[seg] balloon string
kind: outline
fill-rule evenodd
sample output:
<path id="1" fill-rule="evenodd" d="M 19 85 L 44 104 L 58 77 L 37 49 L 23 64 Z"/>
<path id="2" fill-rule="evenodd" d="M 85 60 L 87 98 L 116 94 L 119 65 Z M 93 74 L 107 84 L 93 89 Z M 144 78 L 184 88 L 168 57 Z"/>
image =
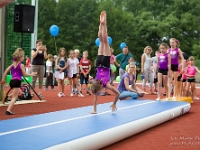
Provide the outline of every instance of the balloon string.
<path id="1" fill-rule="evenodd" d="M 57 50 L 57 48 L 55 36 L 54 37 L 54 41 L 55 45 L 56 53 L 58 53 Z"/>

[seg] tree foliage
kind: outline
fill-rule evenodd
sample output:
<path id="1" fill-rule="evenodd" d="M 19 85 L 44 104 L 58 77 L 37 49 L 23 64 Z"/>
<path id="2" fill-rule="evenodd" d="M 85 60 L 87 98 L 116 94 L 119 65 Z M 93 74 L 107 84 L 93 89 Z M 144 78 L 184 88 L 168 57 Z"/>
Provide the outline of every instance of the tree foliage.
<path id="1" fill-rule="evenodd" d="M 56 38 L 57 48 L 65 47 L 68 52 L 71 49 L 80 49 L 81 51 L 88 50 L 90 59 L 94 62 L 96 57 L 98 48 L 95 44 L 95 40 L 97 37 L 99 22 L 99 15 L 102 10 L 107 10 L 107 21 L 108 35 L 112 38 L 113 42 L 111 46 L 115 50 L 114 54 L 117 54 L 121 52 L 119 46 L 121 42 L 125 42 L 129 47 L 130 52 L 132 53 L 135 59 L 139 61 L 145 46 L 149 45 L 155 50 L 157 50 L 160 43 L 163 42 L 169 43 L 169 39 L 173 37 L 178 39 L 181 44 L 181 49 L 190 55 L 194 55 L 198 58 L 200 58 L 199 49 L 200 33 L 200 18 L 198 10 L 200 10 L 199 0 L 162 0 L 158 1 L 154 0 L 99 0 L 59 0 L 59 2 L 55 2 L 55 0 L 40 0 L 39 3 L 38 38 L 43 40 L 48 47 L 48 52 L 52 54 L 56 54 L 54 40 L 49 31 L 50 26 L 54 24 L 58 25 L 60 32 Z"/>

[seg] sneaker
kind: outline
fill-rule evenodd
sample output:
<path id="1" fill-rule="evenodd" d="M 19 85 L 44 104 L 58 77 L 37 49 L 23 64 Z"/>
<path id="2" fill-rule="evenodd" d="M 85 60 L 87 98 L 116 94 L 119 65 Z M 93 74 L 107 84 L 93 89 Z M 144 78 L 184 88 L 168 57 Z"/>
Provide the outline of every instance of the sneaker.
<path id="1" fill-rule="evenodd" d="M 14 115 L 14 113 L 9 111 L 6 111 L 5 114 L 10 115 Z"/>
<path id="2" fill-rule="evenodd" d="M 157 94 L 157 90 L 155 88 L 154 93 L 155 94 Z"/>
<path id="3" fill-rule="evenodd" d="M 45 88 L 43 89 L 46 91 L 49 89 Z"/>
<path id="4" fill-rule="evenodd" d="M 172 100 L 175 101 L 176 101 L 176 97 L 172 97 Z"/>
<path id="5" fill-rule="evenodd" d="M 57 93 L 58 97 L 62 97 L 62 93 L 58 93 L 58 95 Z"/>
<path id="6" fill-rule="evenodd" d="M 166 92 L 165 93 L 164 91 L 163 96 L 166 96 Z"/>
<path id="7" fill-rule="evenodd" d="M 73 94 L 75 94 L 74 88 L 72 91 Z"/>
<path id="8" fill-rule="evenodd" d="M 102 93 L 101 91 L 100 96 L 105 96 L 106 95 L 103 91 Z"/>
<path id="9" fill-rule="evenodd" d="M 160 101 L 160 98 L 157 98 L 156 101 Z"/>
<path id="10" fill-rule="evenodd" d="M 167 101 L 169 101 L 169 98 L 164 99 Z"/>
<path id="11" fill-rule="evenodd" d="M 112 95 L 110 93 L 106 92 L 105 91 L 105 95 Z"/>
<path id="12" fill-rule="evenodd" d="M 77 95 L 80 97 L 84 97 L 84 95 L 80 93 Z"/>
<path id="13" fill-rule="evenodd" d="M 77 89 L 75 93 L 76 94 L 78 95 L 79 93 Z"/>
<path id="14" fill-rule="evenodd" d="M 92 94 L 88 91 L 87 90 L 86 95 L 90 95 Z"/>
<path id="15" fill-rule="evenodd" d="M 196 100 L 199 100 L 199 98 L 197 97 L 193 98 Z"/>
<path id="16" fill-rule="evenodd" d="M 70 97 L 73 97 L 75 95 L 72 93 L 71 92 Z"/>
<path id="17" fill-rule="evenodd" d="M 65 94 L 64 93 L 60 94 L 63 96 L 61 97 L 65 97 Z"/>

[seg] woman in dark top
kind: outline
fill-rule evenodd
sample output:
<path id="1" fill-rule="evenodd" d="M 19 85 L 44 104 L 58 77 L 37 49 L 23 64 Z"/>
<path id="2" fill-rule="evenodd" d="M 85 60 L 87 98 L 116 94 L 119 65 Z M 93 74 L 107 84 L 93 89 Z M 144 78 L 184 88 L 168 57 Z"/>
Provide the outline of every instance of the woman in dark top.
<path id="1" fill-rule="evenodd" d="M 36 43 L 36 48 L 32 49 L 31 53 L 32 59 L 32 72 L 37 72 L 37 76 L 34 76 L 32 82 L 32 87 L 35 88 L 35 84 L 36 84 L 37 77 L 39 77 L 39 88 L 38 95 L 42 98 L 43 98 L 42 94 L 41 91 L 42 93 L 42 89 L 44 74 L 45 68 L 44 64 L 44 60 L 47 59 L 46 46 L 41 45 L 43 44 L 41 40 L 37 40 Z"/>

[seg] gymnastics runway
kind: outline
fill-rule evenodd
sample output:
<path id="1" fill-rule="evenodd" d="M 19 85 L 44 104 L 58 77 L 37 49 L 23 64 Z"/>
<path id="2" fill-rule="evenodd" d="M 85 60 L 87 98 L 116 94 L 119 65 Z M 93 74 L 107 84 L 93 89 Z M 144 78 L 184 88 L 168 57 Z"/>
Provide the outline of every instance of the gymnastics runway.
<path id="1" fill-rule="evenodd" d="M 43 149 L 52 150 L 58 150 L 62 149 L 67 150 L 90 150 L 99 149 L 109 145 L 150 128 L 189 112 L 191 106 L 190 103 L 185 102 L 165 101 L 139 100 L 126 100 L 117 102 L 118 111 L 112 112 L 109 106 L 113 103 L 98 104 L 98 114 L 92 115 L 89 112 L 93 111 L 93 106 L 84 107 L 53 112 L 26 117 L 12 119 L 0 121 L 0 150 L 21 150 L 25 149 L 30 150 L 39 150 Z"/>

